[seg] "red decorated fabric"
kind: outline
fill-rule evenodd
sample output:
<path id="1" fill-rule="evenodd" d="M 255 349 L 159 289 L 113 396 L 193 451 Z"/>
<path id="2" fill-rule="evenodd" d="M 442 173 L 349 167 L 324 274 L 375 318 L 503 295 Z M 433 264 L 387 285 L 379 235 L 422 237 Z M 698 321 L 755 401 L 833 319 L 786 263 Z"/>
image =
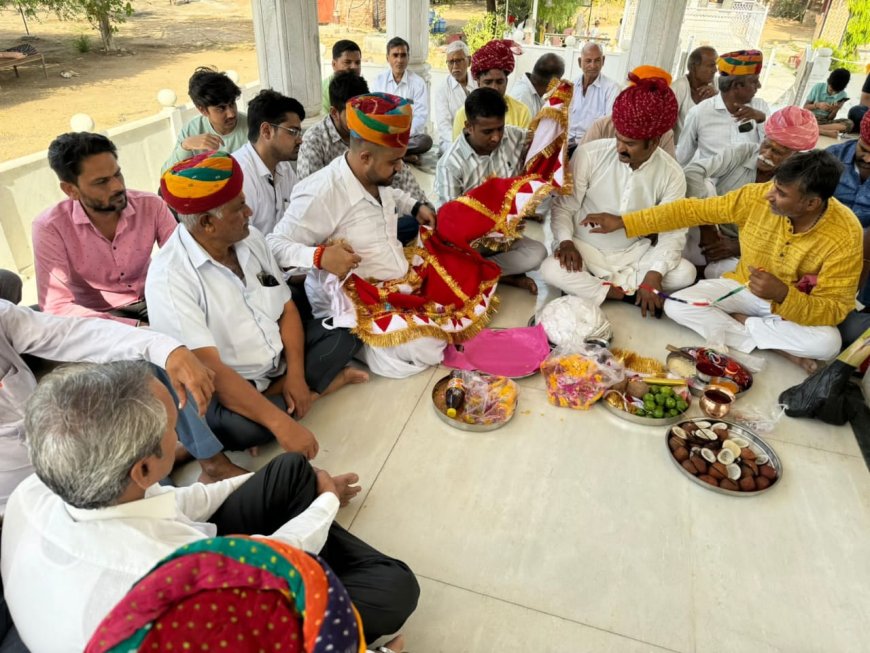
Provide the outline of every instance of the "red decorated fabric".
<path id="1" fill-rule="evenodd" d="M 513 50 L 514 42 L 510 40 L 494 40 L 489 42 L 476 51 L 472 56 L 471 69 L 472 75 L 475 79 L 487 71 L 493 69 L 498 69 L 504 71 L 506 75 L 511 74 L 515 67 L 515 60 Z"/>
<path id="2" fill-rule="evenodd" d="M 633 74 L 629 74 L 629 79 L 633 84 L 621 92 L 615 100 L 612 112 L 612 119 L 615 130 L 624 137 L 634 139 L 650 139 L 660 137 L 672 128 L 676 122 L 678 114 L 678 104 L 675 96 L 664 79 L 655 77 L 642 79 Z"/>
<path id="3" fill-rule="evenodd" d="M 865 113 L 860 124 L 860 137 L 866 145 L 870 146 L 870 111 Z"/>

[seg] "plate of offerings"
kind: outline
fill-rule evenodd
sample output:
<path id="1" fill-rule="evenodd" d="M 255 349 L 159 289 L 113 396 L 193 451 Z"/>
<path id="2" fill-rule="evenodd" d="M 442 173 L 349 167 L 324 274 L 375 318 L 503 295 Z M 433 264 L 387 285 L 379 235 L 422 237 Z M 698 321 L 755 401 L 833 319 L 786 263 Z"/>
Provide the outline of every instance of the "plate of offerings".
<path id="1" fill-rule="evenodd" d="M 515 413 L 518 400 L 518 385 L 511 379 L 506 377 L 484 374 L 477 372 L 457 370 L 439 380 L 432 389 L 432 401 L 435 412 L 442 421 L 457 429 L 474 432 L 488 432 L 502 427 L 512 419 Z M 454 400 L 448 402 L 448 390 L 452 393 Z M 462 395 L 460 401 L 455 398 L 460 394 Z"/>

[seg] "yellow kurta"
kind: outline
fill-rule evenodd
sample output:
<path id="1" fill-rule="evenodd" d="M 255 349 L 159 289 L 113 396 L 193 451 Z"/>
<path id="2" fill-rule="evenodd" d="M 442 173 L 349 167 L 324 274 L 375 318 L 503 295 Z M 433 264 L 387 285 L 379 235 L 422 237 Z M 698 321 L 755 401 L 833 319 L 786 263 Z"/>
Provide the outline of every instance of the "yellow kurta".
<path id="1" fill-rule="evenodd" d="M 519 127 L 524 129 L 528 128 L 532 118 L 528 109 L 525 104 L 509 96 L 503 96 L 506 102 L 508 107 L 505 119 L 505 124 Z M 457 112 L 453 124 L 453 137 L 454 141 L 462 132 L 466 121 L 466 113 L 463 105 Z"/>
<path id="2" fill-rule="evenodd" d="M 855 306 L 855 297 L 863 260 L 861 225 L 852 211 L 834 198 L 829 199 L 828 208 L 813 228 L 806 232 L 795 234 L 788 218 L 773 213 L 765 196 L 772 186 L 771 182 L 764 184 L 750 184 L 725 195 L 708 199 L 685 199 L 661 206 L 626 214 L 623 218 L 627 235 L 636 236 L 706 224 L 734 223 L 738 224 L 741 256 L 736 270 L 723 276 L 745 284 L 749 278 L 749 267 L 761 268 L 774 275 L 789 286 L 788 294 L 781 304 L 771 302 L 771 311 L 783 318 L 805 326 L 837 326 Z M 806 275 L 818 275 L 817 284 L 809 296 L 794 286 Z"/>

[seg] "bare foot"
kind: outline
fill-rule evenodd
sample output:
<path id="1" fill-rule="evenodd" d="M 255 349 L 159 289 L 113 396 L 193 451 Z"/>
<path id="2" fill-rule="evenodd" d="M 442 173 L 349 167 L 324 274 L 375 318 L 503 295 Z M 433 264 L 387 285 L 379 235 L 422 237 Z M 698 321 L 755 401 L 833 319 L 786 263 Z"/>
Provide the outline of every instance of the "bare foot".
<path id="1" fill-rule="evenodd" d="M 538 288 L 534 280 L 524 274 L 519 274 L 515 275 L 508 275 L 500 277 L 500 282 L 506 285 L 525 289 L 533 295 L 537 295 L 538 291 Z"/>
<path id="2" fill-rule="evenodd" d="M 337 491 L 341 507 L 346 506 L 361 490 L 361 486 L 355 485 L 359 480 L 358 474 L 352 473 L 347 473 L 331 477 L 334 483 Z"/>
<path id="3" fill-rule="evenodd" d="M 321 395 L 316 395 L 315 399 L 333 392 L 348 384 L 360 384 L 369 381 L 369 375 L 366 371 L 349 366 L 341 371 L 331 382 Z"/>
<path id="4" fill-rule="evenodd" d="M 730 316 L 741 324 L 744 325 L 749 316 L 745 314 L 739 313 L 731 313 Z"/>
<path id="5" fill-rule="evenodd" d="M 236 465 L 223 453 L 219 453 L 208 459 L 204 459 L 199 461 L 202 471 L 198 478 L 198 482 L 206 484 L 212 483 L 229 478 L 249 473 L 249 471 Z"/>
<path id="6" fill-rule="evenodd" d="M 193 457 L 179 441 L 176 445 L 174 460 L 174 466 L 178 466 L 187 462 L 193 459 Z"/>
<path id="7" fill-rule="evenodd" d="M 395 637 L 383 646 L 388 649 L 394 653 L 402 653 L 404 650 L 405 641 L 404 643 L 404 636 L 400 634 Z"/>
<path id="8" fill-rule="evenodd" d="M 822 361 L 797 356 L 780 350 L 776 350 L 778 354 L 783 356 L 792 362 L 800 366 L 809 374 L 815 373 L 825 363 Z"/>

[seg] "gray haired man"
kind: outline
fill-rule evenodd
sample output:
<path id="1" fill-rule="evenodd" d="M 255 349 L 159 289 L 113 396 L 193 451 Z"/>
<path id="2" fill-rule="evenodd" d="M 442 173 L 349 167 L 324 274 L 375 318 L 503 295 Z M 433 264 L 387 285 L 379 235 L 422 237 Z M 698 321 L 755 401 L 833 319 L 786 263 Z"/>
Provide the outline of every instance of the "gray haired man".
<path id="1" fill-rule="evenodd" d="M 283 453 L 258 472 L 206 485 L 175 488 L 158 485 L 172 467 L 177 413 L 173 399 L 143 363 L 121 362 L 65 366 L 45 377 L 28 402 L 25 421 L 36 474 L 23 481 L 10 498 L 4 525 L 0 566 L 9 607 L 24 643 L 33 651 L 82 651 L 95 627 L 136 580 L 181 545 L 222 534 L 264 535 L 323 557 L 345 585 L 366 626 L 370 640 L 397 631 L 416 606 L 420 588 L 407 565 L 383 555 L 333 522 L 339 507 L 359 492 L 355 473 L 334 477 L 323 471 L 315 471 L 301 454 Z"/>

